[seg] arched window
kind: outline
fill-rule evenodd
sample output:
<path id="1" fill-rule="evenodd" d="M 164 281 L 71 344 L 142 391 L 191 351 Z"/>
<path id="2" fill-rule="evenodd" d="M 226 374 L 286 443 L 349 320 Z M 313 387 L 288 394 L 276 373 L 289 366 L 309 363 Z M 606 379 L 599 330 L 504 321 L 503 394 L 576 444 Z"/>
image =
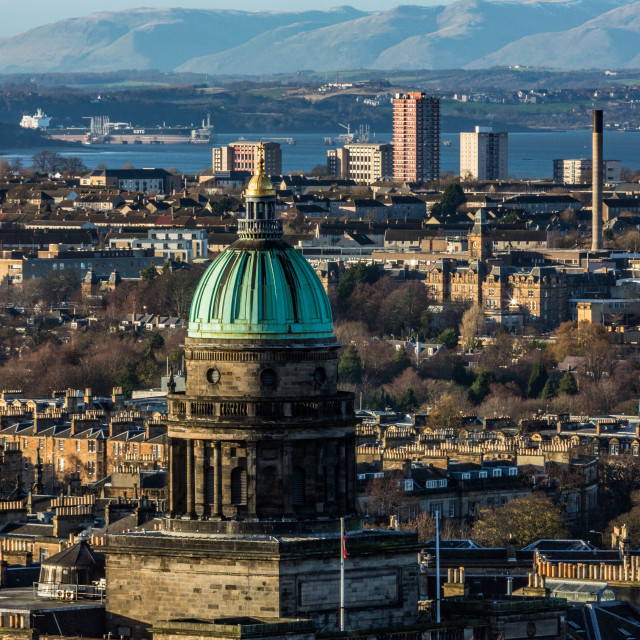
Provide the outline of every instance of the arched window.
<path id="1" fill-rule="evenodd" d="M 305 470 L 297 465 L 293 470 L 292 479 L 292 505 L 303 505 L 305 501 Z"/>
<path id="2" fill-rule="evenodd" d="M 237 467 L 231 471 L 231 504 L 239 506 L 242 505 L 246 505 L 247 501 L 247 489 L 246 472 L 244 469 Z"/>

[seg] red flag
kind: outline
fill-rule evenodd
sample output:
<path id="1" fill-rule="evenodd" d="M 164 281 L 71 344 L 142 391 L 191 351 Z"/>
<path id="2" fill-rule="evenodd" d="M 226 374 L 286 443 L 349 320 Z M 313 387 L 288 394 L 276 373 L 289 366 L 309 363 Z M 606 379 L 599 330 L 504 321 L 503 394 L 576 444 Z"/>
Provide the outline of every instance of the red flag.
<path id="1" fill-rule="evenodd" d="M 343 557 L 345 560 L 348 556 L 346 545 L 346 531 L 343 535 L 342 540 L 342 549 Z"/>

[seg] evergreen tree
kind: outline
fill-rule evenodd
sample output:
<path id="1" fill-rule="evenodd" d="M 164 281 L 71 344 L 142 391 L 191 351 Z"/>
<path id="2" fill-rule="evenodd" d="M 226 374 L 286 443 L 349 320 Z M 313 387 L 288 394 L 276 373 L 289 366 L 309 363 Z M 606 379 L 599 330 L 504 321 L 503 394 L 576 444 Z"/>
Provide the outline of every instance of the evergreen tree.
<path id="1" fill-rule="evenodd" d="M 557 391 L 560 394 L 572 395 L 576 395 L 578 392 L 577 384 L 573 373 L 567 370 L 560 379 Z"/>
<path id="2" fill-rule="evenodd" d="M 375 411 L 384 411 L 387 406 L 388 406 L 387 397 L 382 387 L 379 387 L 371 393 L 366 403 L 366 407 L 370 410 Z"/>
<path id="3" fill-rule="evenodd" d="M 414 412 L 418 408 L 419 404 L 415 395 L 415 393 L 412 387 L 408 387 L 399 404 L 399 409 L 405 413 L 409 413 Z"/>
<path id="4" fill-rule="evenodd" d="M 340 382 L 345 383 L 358 384 L 361 382 L 363 370 L 362 363 L 357 349 L 354 344 L 350 344 L 342 355 L 338 365 L 338 377 Z"/>
<path id="5" fill-rule="evenodd" d="M 548 379 L 541 393 L 540 398 L 544 400 L 549 400 L 554 398 L 557 396 L 556 385 L 552 381 Z"/>
<path id="6" fill-rule="evenodd" d="M 339 299 L 343 301 L 350 296 L 357 284 L 366 282 L 371 284 L 375 282 L 379 279 L 380 275 L 379 267 L 376 265 L 368 265 L 360 261 L 354 266 L 347 269 L 341 277 L 337 289 Z"/>
<path id="7" fill-rule="evenodd" d="M 437 343 L 443 344 L 449 349 L 456 349 L 458 344 L 458 335 L 454 328 L 448 328 L 441 332 L 436 339 Z"/>
<path id="8" fill-rule="evenodd" d="M 529 377 L 527 389 L 527 398 L 539 398 L 548 380 L 548 375 L 544 366 L 542 363 L 538 362 L 534 366 Z"/>
<path id="9" fill-rule="evenodd" d="M 442 215 L 447 216 L 454 215 L 459 207 L 466 202 L 466 197 L 460 184 L 456 182 L 447 185 L 439 202 L 432 205 L 431 212 L 435 216 Z"/>
<path id="10" fill-rule="evenodd" d="M 156 266 L 152 263 L 145 268 L 141 271 L 140 275 L 142 280 L 148 282 L 154 279 L 158 274 Z"/>
<path id="11" fill-rule="evenodd" d="M 496 332 L 496 337 L 503 335 L 510 335 L 510 333 L 508 329 L 504 324 L 500 324 Z"/>
<path id="12" fill-rule="evenodd" d="M 469 395 L 472 401 L 477 404 L 481 403 L 489 393 L 491 384 L 495 381 L 495 378 L 493 372 L 489 370 L 480 371 L 469 390 Z"/>
<path id="13" fill-rule="evenodd" d="M 138 388 L 140 381 L 136 370 L 136 366 L 132 363 L 126 363 L 116 377 L 115 381 L 118 386 L 122 387 L 124 395 L 128 397 L 130 396 L 133 390 Z"/>

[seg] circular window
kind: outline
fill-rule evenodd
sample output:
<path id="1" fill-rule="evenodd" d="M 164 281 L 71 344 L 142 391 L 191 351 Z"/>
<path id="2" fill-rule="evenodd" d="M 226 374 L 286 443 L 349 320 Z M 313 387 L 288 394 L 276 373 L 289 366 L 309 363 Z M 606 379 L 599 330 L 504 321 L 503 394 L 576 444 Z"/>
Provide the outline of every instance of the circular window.
<path id="1" fill-rule="evenodd" d="M 213 368 L 208 370 L 206 375 L 208 382 L 212 384 L 216 384 L 219 383 L 221 375 L 220 376 L 220 372 L 217 368 Z"/>
<path id="2" fill-rule="evenodd" d="M 319 367 L 315 369 L 314 374 L 314 380 L 316 384 L 321 385 L 325 383 L 326 379 L 326 372 L 324 368 L 323 367 Z"/>
<path id="3" fill-rule="evenodd" d="M 275 370 L 271 369 L 265 369 L 261 371 L 260 377 L 261 383 L 266 386 L 272 387 L 276 386 L 277 378 Z"/>

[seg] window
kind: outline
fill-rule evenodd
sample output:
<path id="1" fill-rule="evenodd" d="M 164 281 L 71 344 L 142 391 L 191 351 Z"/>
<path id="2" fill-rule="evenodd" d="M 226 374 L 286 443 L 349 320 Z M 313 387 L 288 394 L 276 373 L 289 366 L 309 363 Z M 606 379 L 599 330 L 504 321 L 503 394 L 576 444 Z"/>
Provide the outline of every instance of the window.
<path id="1" fill-rule="evenodd" d="M 238 506 L 246 505 L 247 501 L 247 494 L 246 471 L 241 468 L 237 467 L 231 471 L 231 504 Z"/>
<path id="2" fill-rule="evenodd" d="M 430 515 L 433 517 L 435 517 L 437 513 L 440 517 L 442 514 L 442 504 L 441 502 L 437 502 L 435 503 L 431 503 L 430 506 Z"/>
<path id="3" fill-rule="evenodd" d="M 502 471 L 499 469 L 493 469 L 492 477 L 501 477 L 502 475 Z"/>
<path id="4" fill-rule="evenodd" d="M 86 466 L 87 474 L 91 476 L 95 475 L 96 466 L 95 461 L 87 461 Z"/>
<path id="5" fill-rule="evenodd" d="M 450 500 L 449 505 L 449 517 L 453 519 L 456 515 L 456 503 Z"/>
<path id="6" fill-rule="evenodd" d="M 471 474 L 467 472 L 463 473 L 462 474 L 462 479 L 465 480 L 469 480 L 471 478 Z"/>
<path id="7" fill-rule="evenodd" d="M 89 440 L 88 443 L 88 452 L 91 453 L 95 453 L 96 449 L 96 444 L 95 440 Z"/>
<path id="8" fill-rule="evenodd" d="M 81 444 L 80 440 L 77 440 L 76 443 L 76 452 L 80 452 L 81 450 Z"/>
<path id="9" fill-rule="evenodd" d="M 486 471 L 480 471 L 479 474 L 479 478 L 487 478 L 487 474 L 488 475 Z"/>
<path id="10" fill-rule="evenodd" d="M 23 438 L 23 450 L 27 450 L 28 448 L 28 438 Z"/>
<path id="11" fill-rule="evenodd" d="M 64 470 L 64 459 L 62 458 L 58 458 L 57 463 L 57 467 L 59 472 L 65 471 Z"/>
<path id="12" fill-rule="evenodd" d="M 44 440 L 45 439 L 41 438 L 39 440 L 39 448 L 40 450 L 44 450 Z"/>
<path id="13" fill-rule="evenodd" d="M 63 439 L 59 439 L 58 443 L 58 447 L 59 451 L 63 451 L 64 449 L 64 441 Z"/>

